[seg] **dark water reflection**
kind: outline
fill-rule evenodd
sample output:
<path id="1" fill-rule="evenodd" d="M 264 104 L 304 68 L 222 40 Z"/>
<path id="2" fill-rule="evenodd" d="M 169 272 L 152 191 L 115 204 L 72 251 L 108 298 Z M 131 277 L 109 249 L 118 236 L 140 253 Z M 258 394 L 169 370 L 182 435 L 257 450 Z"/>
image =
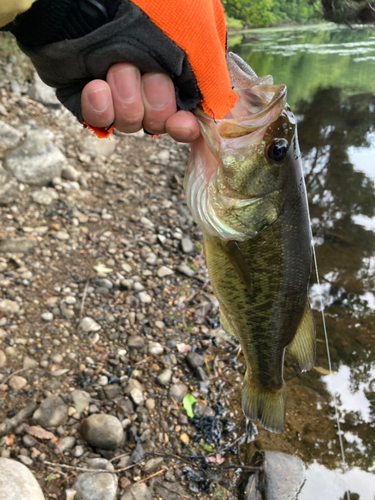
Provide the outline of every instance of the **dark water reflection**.
<path id="1" fill-rule="evenodd" d="M 234 49 L 249 62 L 258 74 L 273 73 L 276 83 L 287 81 L 293 109 L 298 118 L 300 146 L 303 158 L 321 285 L 319 290 L 313 275 L 311 286 L 311 299 L 317 326 L 317 369 L 301 376 L 296 372 L 292 361 L 286 360 L 285 376 L 288 386 L 288 410 L 286 430 L 276 438 L 260 430 L 258 447 L 296 453 L 309 465 L 306 482 L 298 498 L 305 500 L 341 500 L 349 490 L 351 499 L 374 500 L 375 496 L 375 219 L 375 91 L 373 75 L 375 71 L 375 30 L 360 30 L 357 35 L 345 30 L 330 30 L 321 32 L 260 34 L 256 43 L 238 46 Z M 327 324 L 334 374 L 328 375 L 326 351 L 320 313 L 319 293 L 326 307 Z M 332 394 L 336 394 L 348 469 L 344 475 L 340 467 L 340 453 Z M 319 66 L 322 62 L 318 85 L 308 82 L 312 64 L 315 71 Z M 353 85 L 360 74 L 362 78 L 361 85 Z M 341 77 L 335 80 L 332 76 L 336 74 Z M 321 70 L 330 72 L 325 76 Z"/>

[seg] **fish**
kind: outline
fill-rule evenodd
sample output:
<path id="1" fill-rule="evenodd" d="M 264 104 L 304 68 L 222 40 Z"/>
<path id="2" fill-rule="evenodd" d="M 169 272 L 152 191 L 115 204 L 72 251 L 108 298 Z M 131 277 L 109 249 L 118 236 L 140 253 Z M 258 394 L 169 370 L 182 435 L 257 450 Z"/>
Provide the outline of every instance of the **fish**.
<path id="1" fill-rule="evenodd" d="M 229 52 L 227 59 L 232 87 L 239 97 L 234 107 L 221 121 L 207 115 L 199 108 L 195 110 L 202 135 L 192 146 L 184 181 L 186 201 L 195 222 L 202 228 L 204 253 L 212 287 L 219 304 L 221 325 L 227 333 L 238 338 L 246 363 L 241 396 L 243 414 L 251 421 L 258 420 L 267 431 L 280 432 L 285 424 L 286 402 L 286 388 L 283 376 L 284 355 L 287 348 L 303 372 L 314 367 L 316 346 L 314 322 L 308 299 L 308 290 L 312 261 L 312 237 L 307 198 L 298 140 L 296 119 L 286 101 L 286 85 L 274 85 L 272 76 L 260 77 L 237 55 Z"/>

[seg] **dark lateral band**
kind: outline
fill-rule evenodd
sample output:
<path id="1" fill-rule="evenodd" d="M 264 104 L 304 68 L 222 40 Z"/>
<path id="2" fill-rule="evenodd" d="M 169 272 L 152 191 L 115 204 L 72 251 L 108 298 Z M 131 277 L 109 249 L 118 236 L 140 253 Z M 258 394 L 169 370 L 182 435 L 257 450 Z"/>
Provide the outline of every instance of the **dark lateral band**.
<path id="1" fill-rule="evenodd" d="M 12 32 L 21 44 L 31 47 L 36 47 L 65 40 L 70 40 L 82 37 L 92 32 L 107 23 L 113 20 L 120 4 L 122 0 L 37 0 L 28 11 L 18 16 L 14 21 L 3 28 L 3 30 Z"/>

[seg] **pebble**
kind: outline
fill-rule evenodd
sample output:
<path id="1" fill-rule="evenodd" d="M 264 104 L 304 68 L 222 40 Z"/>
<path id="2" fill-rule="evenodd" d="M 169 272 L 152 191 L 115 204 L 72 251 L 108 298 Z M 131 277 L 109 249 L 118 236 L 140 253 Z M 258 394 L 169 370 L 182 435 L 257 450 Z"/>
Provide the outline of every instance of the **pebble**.
<path id="1" fill-rule="evenodd" d="M 73 488 L 77 493 L 74 500 L 115 500 L 117 496 L 118 484 L 118 480 L 116 474 L 110 474 L 105 472 L 101 473 L 90 472 L 81 474 L 78 475 L 73 485 Z"/>
<path id="2" fill-rule="evenodd" d="M 181 247 L 184 253 L 187 254 L 192 252 L 194 248 L 194 247 L 193 243 L 189 237 L 183 237 L 181 241 Z"/>
<path id="3" fill-rule="evenodd" d="M 143 395 L 142 391 L 137 388 L 135 388 L 130 391 L 130 396 L 134 403 L 135 404 L 138 406 L 142 406 L 143 405 L 145 400 Z"/>
<path id="4" fill-rule="evenodd" d="M 124 432 L 120 421 L 115 417 L 111 415 L 101 414 L 94 414 L 84 420 L 81 426 L 81 434 L 84 440 L 92 447 L 112 450 L 122 445 L 124 440 Z"/>
<path id="5" fill-rule="evenodd" d="M 188 364 L 190 368 L 194 369 L 204 365 L 204 358 L 196 352 L 189 352 L 186 357 L 187 364 Z"/>
<path id="6" fill-rule="evenodd" d="M 101 376 L 100 376 L 98 380 L 98 384 L 101 386 L 106 386 L 108 383 L 108 377 L 104 375 L 103 375 Z"/>
<path id="7" fill-rule="evenodd" d="M 188 387 L 184 384 L 175 384 L 170 387 L 169 392 L 169 396 L 175 400 L 178 404 L 182 402 L 183 398 L 185 397 L 188 392 Z"/>
<path id="8" fill-rule="evenodd" d="M 33 437 L 31 435 L 25 434 L 22 439 L 22 441 L 23 445 L 27 448 L 31 448 L 37 445 L 38 443 L 38 441 Z"/>
<path id="9" fill-rule="evenodd" d="M 75 408 L 78 413 L 82 413 L 83 411 L 89 407 L 89 405 L 91 398 L 90 394 L 82 390 L 76 390 L 71 393 L 71 397 Z"/>
<path id="10" fill-rule="evenodd" d="M 84 450 L 82 446 L 79 445 L 75 447 L 73 451 L 73 455 L 75 458 L 79 458 L 84 454 Z"/>
<path id="11" fill-rule="evenodd" d="M 150 411 L 155 409 L 155 400 L 150 398 L 145 401 L 145 406 L 149 411 L 150 409 Z"/>
<path id="12" fill-rule="evenodd" d="M 159 355 L 163 354 L 164 350 L 163 346 L 158 342 L 156 342 L 150 341 L 148 345 L 148 351 L 149 355 Z"/>
<path id="13" fill-rule="evenodd" d="M 5 354 L 4 351 L 0 350 L 0 368 L 4 368 L 6 365 L 7 359 Z"/>
<path id="14" fill-rule="evenodd" d="M 141 302 L 147 304 L 152 302 L 152 298 L 147 292 L 143 291 L 139 293 L 139 298 Z"/>
<path id="15" fill-rule="evenodd" d="M 18 303 L 14 301 L 7 299 L 2 299 L 4 300 L 0 300 L 0 312 L 7 314 L 18 314 L 20 311 L 20 307 Z"/>
<path id="16" fill-rule="evenodd" d="M 148 475 L 157 470 L 162 466 L 164 459 L 161 457 L 156 457 L 158 458 L 154 458 L 147 461 L 143 467 L 143 472 Z"/>
<path id="17" fill-rule="evenodd" d="M 23 361 L 23 369 L 27 370 L 31 370 L 36 368 L 37 366 L 38 368 L 38 362 L 35 360 L 27 356 L 26 356 Z M 0 366 L 1 368 L 1 364 L 0 362 Z"/>
<path id="18" fill-rule="evenodd" d="M 86 317 L 81 320 L 79 325 L 82 330 L 88 333 L 91 332 L 96 332 L 100 330 L 101 330 L 101 326 L 97 323 L 96 324 L 95 320 L 90 317 Z"/>
<path id="19" fill-rule="evenodd" d="M 19 462 L 5 458 L 0 458 L 0 500 L 44 500 L 44 496 L 40 487 L 37 481 L 30 470 L 26 466 Z"/>
<path id="20" fill-rule="evenodd" d="M 69 450 L 70 450 L 74 447 L 76 442 L 76 438 L 72 436 L 65 436 L 67 437 L 63 437 L 59 442 L 59 447 L 62 452 Z M 56 454 L 60 453 L 58 452 L 60 451 L 56 449 Z"/>
<path id="21" fill-rule="evenodd" d="M 190 440 L 189 436 L 185 433 L 182 433 L 179 437 L 180 441 L 186 445 L 188 445 L 190 441 Z"/>
<path id="22" fill-rule="evenodd" d="M 70 236 L 66 231 L 62 230 L 58 231 L 57 231 L 55 235 L 56 239 L 61 240 L 59 241 L 64 241 L 69 240 Z"/>
<path id="23" fill-rule="evenodd" d="M 144 346 L 145 345 L 144 338 L 139 336 L 130 336 L 128 339 L 127 344 L 129 348 L 138 349 L 142 349 Z"/>
<path id="24" fill-rule="evenodd" d="M 13 376 L 9 381 L 9 387 L 14 390 L 21 390 L 26 387 L 27 383 L 27 381 L 24 377 L 18 376 Z"/>
<path id="25" fill-rule="evenodd" d="M 182 274 L 188 277 L 192 277 L 197 273 L 186 264 L 181 264 L 177 267 L 177 271 L 178 271 Z"/>
<path id="26" fill-rule="evenodd" d="M 27 466 L 31 466 L 33 464 L 33 460 L 29 457 L 24 455 L 19 455 L 18 458 L 23 464 Z"/>
<path id="27" fill-rule="evenodd" d="M 48 322 L 53 320 L 54 316 L 51 312 L 46 312 L 42 314 L 41 317 L 43 321 Z"/>
<path id="28" fill-rule="evenodd" d="M 157 376 L 157 381 L 162 385 L 168 385 L 172 377 L 173 372 L 172 371 L 172 370 L 168 368 L 164 370 Z"/>
<path id="29" fill-rule="evenodd" d="M 51 204 L 54 200 L 58 199 L 58 195 L 55 191 L 51 189 L 52 190 L 42 190 L 36 191 L 31 194 L 31 196 L 34 202 L 40 205 L 44 205 L 47 206 Z"/>
<path id="30" fill-rule="evenodd" d="M 51 359 L 53 363 L 59 364 L 63 362 L 63 358 L 64 359 L 62 355 L 58 353 L 51 355 Z"/>
<path id="31" fill-rule="evenodd" d="M 134 484 L 122 495 L 120 500 L 152 500 L 152 495 L 150 489 L 143 483 L 138 483 Z"/>
<path id="32" fill-rule="evenodd" d="M 60 397 L 56 396 L 52 396 L 45 399 L 38 409 L 33 413 L 33 418 L 34 422 L 44 428 L 53 427 L 57 427 L 65 424 L 68 418 L 68 407 Z"/>
<path id="33" fill-rule="evenodd" d="M 32 249 L 38 244 L 37 240 L 25 237 L 26 238 L 6 238 L 0 240 L 0 253 L 16 253 L 21 252 L 23 253 L 28 252 Z"/>
<path id="34" fill-rule="evenodd" d="M 169 276 L 175 273 L 174 272 L 174 271 L 169 268 L 165 266 L 163 266 L 159 268 L 157 272 L 157 276 L 160 278 L 165 278 L 163 277 Z"/>
<path id="35" fill-rule="evenodd" d="M 61 175 L 63 179 L 70 181 L 77 181 L 79 180 L 81 176 L 81 172 L 80 172 L 71 165 L 67 164 L 69 165 L 64 165 L 62 168 Z"/>
<path id="36" fill-rule="evenodd" d="M 165 327 L 165 323 L 162 321 L 159 320 L 155 321 L 155 327 L 159 329 L 164 329 Z"/>

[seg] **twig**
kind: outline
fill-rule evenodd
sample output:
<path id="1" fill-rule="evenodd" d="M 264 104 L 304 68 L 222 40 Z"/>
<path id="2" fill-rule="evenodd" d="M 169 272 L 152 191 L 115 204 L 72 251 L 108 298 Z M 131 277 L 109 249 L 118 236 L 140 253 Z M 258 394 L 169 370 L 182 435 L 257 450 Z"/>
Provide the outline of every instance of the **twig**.
<path id="1" fill-rule="evenodd" d="M 136 366 L 140 364 L 144 363 L 149 360 L 153 358 L 153 355 L 151 355 L 147 357 L 136 363 L 135 364 L 134 366 Z"/>
<path id="2" fill-rule="evenodd" d="M 137 482 L 139 483 L 144 482 L 164 472 L 166 470 L 162 469 L 157 472 Z"/>
<path id="3" fill-rule="evenodd" d="M 6 390 L 1 388 L 3 387 L 1 386 L 5 386 L 10 379 L 14 376 L 22 372 L 26 371 L 26 368 L 22 368 L 22 369 L 17 370 L 11 374 L 6 378 L 0 382 L 0 390 Z"/>
<path id="4" fill-rule="evenodd" d="M 369 0 L 367 0 L 368 6 L 369 6 L 371 10 L 375 12 L 375 8 L 371 5 Z"/>
<path id="5" fill-rule="evenodd" d="M 92 469 L 81 467 L 71 466 L 64 464 L 57 464 L 47 461 L 43 462 L 50 466 L 56 467 L 60 467 L 66 469 L 83 472 L 105 473 L 116 474 L 126 471 L 137 466 L 141 462 L 138 462 L 127 467 L 120 469 L 111 470 L 101 469 Z"/>

